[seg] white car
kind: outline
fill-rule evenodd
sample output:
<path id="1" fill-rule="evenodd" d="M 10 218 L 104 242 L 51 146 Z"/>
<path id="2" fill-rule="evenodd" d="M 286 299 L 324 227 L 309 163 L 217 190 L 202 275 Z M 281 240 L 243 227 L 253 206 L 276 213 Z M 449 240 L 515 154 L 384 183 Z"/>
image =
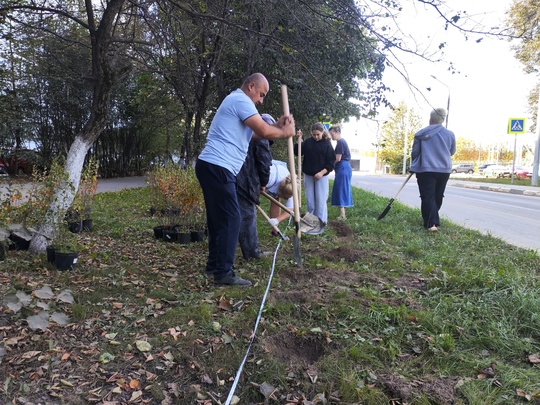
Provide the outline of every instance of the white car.
<path id="1" fill-rule="evenodd" d="M 486 178 L 495 178 L 504 177 L 508 170 L 507 166 L 499 165 L 492 165 L 487 167 L 483 170 L 482 175 Z"/>

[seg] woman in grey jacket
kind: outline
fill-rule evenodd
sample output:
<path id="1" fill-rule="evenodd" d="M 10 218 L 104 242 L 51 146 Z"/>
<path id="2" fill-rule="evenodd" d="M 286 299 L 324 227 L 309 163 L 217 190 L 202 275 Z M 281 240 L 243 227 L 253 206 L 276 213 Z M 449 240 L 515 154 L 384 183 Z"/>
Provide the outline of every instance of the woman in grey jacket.
<path id="1" fill-rule="evenodd" d="M 429 125 L 415 134 L 411 154 L 411 166 L 410 171 L 416 174 L 421 201 L 421 210 L 424 227 L 431 232 L 437 232 L 440 225 L 439 212 L 442 205 L 445 190 L 452 168 L 452 156 L 456 151 L 455 134 L 442 126 L 448 112 L 442 108 L 438 108 L 431 111 Z"/>

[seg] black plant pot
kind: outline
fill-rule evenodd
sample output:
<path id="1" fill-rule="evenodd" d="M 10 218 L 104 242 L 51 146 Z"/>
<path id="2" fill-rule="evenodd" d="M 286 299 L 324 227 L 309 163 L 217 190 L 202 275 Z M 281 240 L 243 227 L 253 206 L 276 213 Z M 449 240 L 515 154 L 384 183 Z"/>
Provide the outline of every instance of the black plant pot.
<path id="1" fill-rule="evenodd" d="M 50 245 L 46 247 L 46 254 L 47 262 L 55 264 L 55 248 L 51 245 Z"/>
<path id="2" fill-rule="evenodd" d="M 186 245 L 190 243 L 191 241 L 191 232 L 181 232 L 177 233 L 177 241 L 178 243 Z"/>
<path id="3" fill-rule="evenodd" d="M 82 221 L 82 225 L 83 231 L 92 231 L 93 227 L 93 220 L 91 219 L 85 219 Z"/>
<path id="4" fill-rule="evenodd" d="M 191 237 L 191 242 L 200 242 L 204 240 L 204 235 L 205 237 L 204 231 L 191 231 L 190 235 Z"/>
<path id="5" fill-rule="evenodd" d="M 58 270 L 62 271 L 71 270 L 75 267 L 78 259 L 78 252 L 55 252 L 55 259 L 54 263 Z"/>
<path id="6" fill-rule="evenodd" d="M 81 219 L 80 221 L 70 222 L 68 224 L 69 230 L 73 233 L 78 233 L 82 232 L 83 228 L 83 222 Z"/>
<path id="7" fill-rule="evenodd" d="M 154 233 L 154 237 L 157 239 L 163 239 L 165 230 L 169 229 L 169 227 L 164 225 L 160 225 L 162 226 L 157 226 L 153 228 Z"/>
<path id="8" fill-rule="evenodd" d="M 174 229 L 168 228 L 163 231 L 163 240 L 167 242 L 177 242 L 178 240 L 178 231 L 177 231 Z"/>
<path id="9" fill-rule="evenodd" d="M 31 239 L 31 238 L 28 239 L 16 234 L 17 233 L 11 233 L 9 237 L 9 238 L 13 243 L 10 244 L 10 249 L 15 250 L 28 250 L 30 245 Z"/>

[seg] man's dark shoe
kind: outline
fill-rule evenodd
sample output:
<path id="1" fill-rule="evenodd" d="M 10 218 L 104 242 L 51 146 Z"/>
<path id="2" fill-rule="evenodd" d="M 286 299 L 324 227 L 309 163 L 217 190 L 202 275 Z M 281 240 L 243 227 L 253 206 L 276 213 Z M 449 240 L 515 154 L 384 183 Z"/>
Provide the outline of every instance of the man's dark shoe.
<path id="1" fill-rule="evenodd" d="M 240 277 L 236 276 L 234 272 L 229 273 L 223 277 L 214 279 L 214 285 L 217 286 L 243 286 L 247 287 L 252 285 L 252 283 L 248 280 L 243 279 Z"/>

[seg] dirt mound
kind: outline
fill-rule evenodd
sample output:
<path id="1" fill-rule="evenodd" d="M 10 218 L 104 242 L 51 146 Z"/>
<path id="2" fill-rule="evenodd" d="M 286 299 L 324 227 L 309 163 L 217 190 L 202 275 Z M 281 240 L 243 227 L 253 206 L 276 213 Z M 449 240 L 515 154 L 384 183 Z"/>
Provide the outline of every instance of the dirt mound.
<path id="1" fill-rule="evenodd" d="M 333 220 L 335 221 L 330 221 L 329 224 L 335 233 L 338 237 L 352 237 L 353 235 L 353 231 L 347 223 L 343 221 L 339 220 Z"/>
<path id="2" fill-rule="evenodd" d="M 368 257 L 369 253 L 363 250 L 361 250 L 348 246 L 340 246 L 329 251 L 323 253 L 321 256 L 330 261 L 338 261 L 343 260 L 350 263 L 353 263 L 363 258 Z"/>
<path id="3" fill-rule="evenodd" d="M 379 375 L 379 381 L 392 396 L 407 402 L 413 399 L 421 393 L 425 395 L 437 404 L 446 405 L 450 405 L 455 404 L 455 381 L 448 379 L 438 379 L 418 380 L 408 381 L 399 377 L 390 375 Z"/>
<path id="4" fill-rule="evenodd" d="M 325 354 L 328 345 L 324 337 L 315 335 L 299 336 L 289 332 L 282 332 L 269 338 L 264 345 L 267 352 L 281 360 L 288 360 L 292 363 L 298 363 L 306 365 L 312 364 Z"/>

